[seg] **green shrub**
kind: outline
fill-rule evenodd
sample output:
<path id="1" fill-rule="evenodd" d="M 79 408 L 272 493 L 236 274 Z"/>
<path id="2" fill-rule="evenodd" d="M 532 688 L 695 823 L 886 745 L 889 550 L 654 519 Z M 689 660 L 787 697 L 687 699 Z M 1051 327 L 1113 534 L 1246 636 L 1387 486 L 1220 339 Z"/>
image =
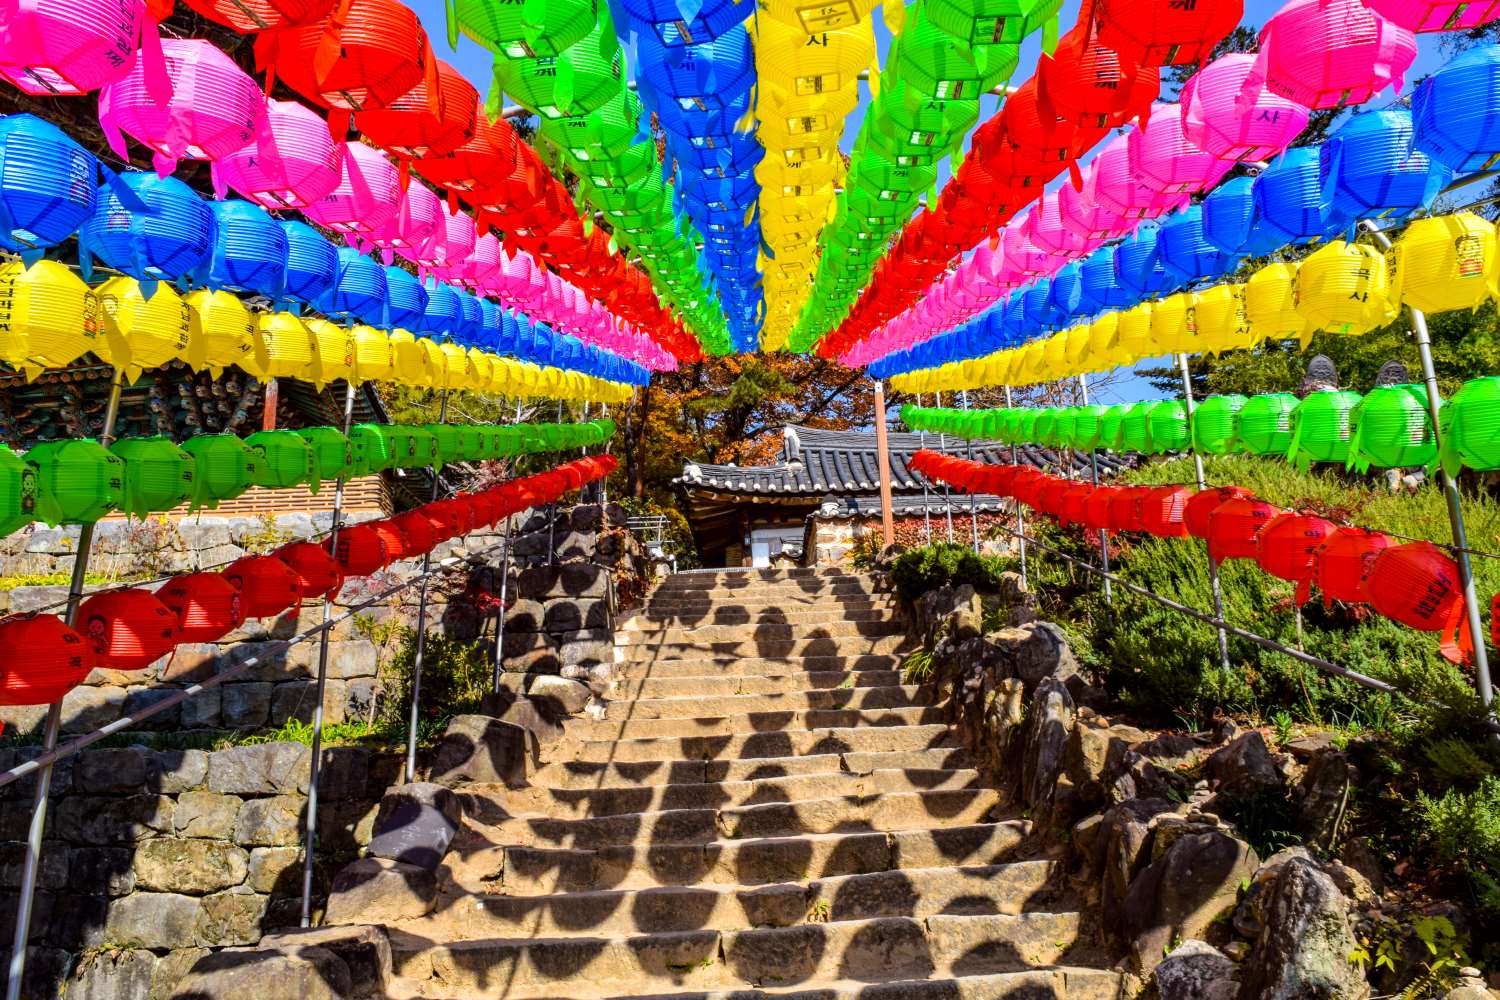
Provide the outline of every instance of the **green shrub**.
<path id="1" fill-rule="evenodd" d="M 902 553 L 895 561 L 891 576 L 898 592 L 905 600 L 913 601 L 929 591 L 944 585 L 972 585 L 976 590 L 995 591 L 999 589 L 1001 575 L 1014 567 L 1011 560 L 993 556 L 976 555 L 970 547 L 952 543 L 935 543 Z"/>
<path id="2" fill-rule="evenodd" d="M 473 710 L 490 689 L 493 673 L 492 648 L 483 644 L 459 641 L 436 632 L 428 632 L 424 647 L 421 702 L 425 709 L 423 716 L 435 718 Z M 404 723 L 409 716 L 414 668 L 416 640 L 416 630 L 402 627 L 397 651 L 382 671 L 382 684 L 386 693 L 382 706 L 382 717 L 391 722 Z"/>
<path id="3" fill-rule="evenodd" d="M 1450 866 L 1468 882 L 1477 908 L 1492 918 L 1500 918 L 1500 778 L 1488 776 L 1472 791 L 1448 790 L 1440 797 L 1431 797 L 1420 791 L 1417 795 L 1417 809 L 1423 840 L 1430 846 L 1440 863 Z"/>

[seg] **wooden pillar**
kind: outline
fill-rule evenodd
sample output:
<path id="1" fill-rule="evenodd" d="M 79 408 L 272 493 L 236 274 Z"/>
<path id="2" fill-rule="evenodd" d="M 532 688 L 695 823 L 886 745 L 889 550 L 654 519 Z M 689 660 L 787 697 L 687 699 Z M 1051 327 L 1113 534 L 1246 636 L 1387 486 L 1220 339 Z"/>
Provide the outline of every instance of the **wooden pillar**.
<path id="1" fill-rule="evenodd" d="M 886 413 L 882 380 L 877 380 L 875 384 L 875 419 L 878 462 L 883 542 L 883 547 L 888 547 L 895 543 L 890 460 Z"/>

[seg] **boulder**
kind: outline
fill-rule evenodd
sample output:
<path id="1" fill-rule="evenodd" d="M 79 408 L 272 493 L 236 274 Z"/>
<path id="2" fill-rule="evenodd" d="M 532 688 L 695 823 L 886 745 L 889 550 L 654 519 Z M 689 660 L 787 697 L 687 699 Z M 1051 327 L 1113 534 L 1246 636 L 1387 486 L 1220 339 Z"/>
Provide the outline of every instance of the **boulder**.
<path id="1" fill-rule="evenodd" d="M 577 680 L 562 676 L 537 675 L 527 678 L 526 691 L 529 698 L 545 707 L 555 717 L 577 714 L 586 706 L 591 696 L 589 687 Z M 565 671 L 574 668 L 564 667 Z M 589 676 L 585 670 L 584 676 Z"/>
<path id="2" fill-rule="evenodd" d="M 1131 882 L 1123 907 L 1123 928 L 1134 967 L 1143 974 L 1153 970 L 1175 940 L 1201 936 L 1220 915 L 1234 907 L 1241 882 L 1254 873 L 1258 860 L 1250 846 L 1219 830 L 1181 836 Z"/>
<path id="3" fill-rule="evenodd" d="M 527 731 L 520 726 L 485 715 L 458 715 L 453 718 L 433 754 L 429 772 L 433 780 L 450 787 L 469 782 L 514 784 L 524 777 L 530 741 Z"/>
<path id="4" fill-rule="evenodd" d="M 1269 793 L 1279 793 L 1285 783 L 1280 763 L 1271 752 L 1260 732 L 1249 730 L 1209 756 L 1205 764 L 1205 772 L 1217 782 L 1220 793 L 1234 800 L 1250 800 Z"/>
<path id="5" fill-rule="evenodd" d="M 1279 864 L 1271 878 L 1256 880 L 1265 885 L 1260 902 L 1261 931 L 1241 974 L 1243 995 L 1261 1000 L 1361 1000 L 1370 994 L 1364 974 L 1347 959 L 1357 945 L 1348 922 L 1349 905 L 1331 878 L 1308 857 L 1292 856 Z"/>
<path id="6" fill-rule="evenodd" d="M 1354 782 L 1354 772 L 1346 754 L 1331 748 L 1319 751 L 1312 756 L 1293 795 L 1297 813 L 1297 826 L 1306 841 L 1327 851 L 1333 850 L 1339 840 Z"/>
<path id="7" fill-rule="evenodd" d="M 1087 804 L 1103 803 L 1107 795 L 1107 786 L 1113 774 L 1120 768 L 1123 755 L 1130 746 L 1145 739 L 1146 734 L 1132 726 L 1110 724 L 1109 720 L 1089 713 L 1080 713 L 1077 725 L 1071 730 L 1065 761 L 1066 773 Z"/>
<path id="8" fill-rule="evenodd" d="M 437 884 L 433 872 L 416 866 L 374 857 L 360 859 L 344 867 L 335 877 L 331 886 L 325 914 L 325 924 L 389 924 L 425 916 L 435 908 L 437 901 Z"/>
<path id="9" fill-rule="evenodd" d="M 200 944 L 199 925 L 203 911 L 200 899 L 179 894 L 136 892 L 110 902 L 103 936 L 111 943 L 123 948 L 167 949 Z"/>
<path id="10" fill-rule="evenodd" d="M 1178 946 L 1157 966 L 1154 975 L 1159 1000 L 1235 1000 L 1240 986 L 1232 979 L 1237 966 L 1216 949 L 1200 940 L 1189 939 Z"/>
<path id="11" fill-rule="evenodd" d="M 344 962 L 350 974 L 350 999 L 355 1000 L 382 1000 L 392 973 L 392 952 L 388 937 L 383 928 L 369 926 L 349 925 L 295 930 L 264 937 L 260 943 L 261 948 L 272 948 L 295 955 L 307 948 L 318 948 L 331 952 Z"/>
<path id="12" fill-rule="evenodd" d="M 1099 836 L 1103 881 L 1101 904 L 1105 934 L 1118 943 L 1123 937 L 1123 911 L 1129 888 L 1139 872 L 1150 861 L 1145 852 L 1150 836 L 1149 822 L 1154 816 L 1171 811 L 1172 805 L 1164 799 L 1132 799 L 1116 805 L 1103 814 Z"/>
<path id="13" fill-rule="evenodd" d="M 1020 784 L 1024 801 L 1033 806 L 1047 800 L 1063 768 L 1066 749 L 1074 720 L 1074 706 L 1064 684 L 1055 677 L 1044 677 L 1036 686 L 1029 710 L 1022 753 Z"/>
<path id="14" fill-rule="evenodd" d="M 915 615 L 916 627 L 925 645 L 932 646 L 940 630 L 953 639 L 973 638 L 980 635 L 983 611 L 982 601 L 972 586 L 966 584 L 955 587 L 945 584 L 922 595 L 915 602 Z"/>
<path id="15" fill-rule="evenodd" d="M 1019 677 L 1030 693 L 1046 677 L 1062 680 L 1079 672 L 1079 666 L 1068 645 L 1064 633 L 1058 625 L 1048 622 L 1032 622 L 1018 627 L 1003 629 L 990 635 L 988 640 L 999 648 L 1005 667 L 1005 675 Z"/>
<path id="16" fill-rule="evenodd" d="M 278 949 L 232 949 L 209 954 L 198 960 L 172 993 L 171 1000 L 236 1000 L 253 997 L 257 1000 L 342 1000 L 350 995 L 350 972 L 343 960 L 327 949 L 309 946 L 296 949 L 295 953 Z"/>
<path id="17" fill-rule="evenodd" d="M 137 887 L 148 891 L 202 895 L 242 884 L 248 872 L 248 854 L 244 849 L 221 841 L 198 839 L 159 838 L 146 841 L 137 850 L 134 861 Z"/>
<path id="18" fill-rule="evenodd" d="M 406 784 L 390 789 L 381 800 L 368 850 L 370 856 L 402 862 L 431 870 L 436 868 L 446 854 L 462 822 L 462 811 L 459 799 L 448 787 L 434 783 L 421 782 Z"/>
<path id="19" fill-rule="evenodd" d="M 141 949 L 122 949 L 92 952 L 82 957 L 65 985 L 65 996 L 70 1000 L 148 1000 L 157 962 L 156 956 L 150 951 Z"/>

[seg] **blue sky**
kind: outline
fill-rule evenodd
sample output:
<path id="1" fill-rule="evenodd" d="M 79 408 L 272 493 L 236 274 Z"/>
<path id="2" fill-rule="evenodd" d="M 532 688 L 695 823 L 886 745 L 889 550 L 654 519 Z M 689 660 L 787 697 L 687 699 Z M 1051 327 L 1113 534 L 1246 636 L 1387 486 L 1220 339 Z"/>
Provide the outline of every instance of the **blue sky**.
<path id="1" fill-rule="evenodd" d="M 448 46 L 444 0 L 404 0 L 418 15 L 427 29 L 439 56 L 460 70 L 483 94 L 488 92 L 491 77 L 489 53 L 467 38 L 460 38 L 456 51 Z M 1159 397 L 1158 393 L 1145 381 L 1129 373 L 1111 389 L 1100 394 L 1103 402 L 1129 402 Z M 1419 35 L 1419 56 L 1409 75 L 1409 84 L 1430 73 L 1445 61 L 1439 49 L 1440 35 Z M 1244 24 L 1259 27 L 1282 6 L 1285 0 L 1245 0 Z M 852 148 L 870 98 L 868 89 L 862 86 L 860 103 L 846 124 L 842 147 L 847 151 Z M 1013 82 L 1018 84 L 1028 79 L 1040 53 L 1040 38 L 1035 35 L 1023 45 L 1020 67 Z M 890 35 L 877 11 L 873 19 L 878 51 L 883 65 L 890 42 Z M 1066 0 L 1062 9 L 1061 25 L 1064 32 L 1076 22 L 1081 0 Z M 998 110 L 998 99 L 987 99 L 982 108 L 981 122 Z M 1371 102 L 1375 107 L 1388 103 L 1395 96 L 1389 90 Z M 1159 367 L 1166 359 L 1150 359 L 1137 367 Z M 939 184 L 947 182 L 947 164 L 940 170 Z"/>

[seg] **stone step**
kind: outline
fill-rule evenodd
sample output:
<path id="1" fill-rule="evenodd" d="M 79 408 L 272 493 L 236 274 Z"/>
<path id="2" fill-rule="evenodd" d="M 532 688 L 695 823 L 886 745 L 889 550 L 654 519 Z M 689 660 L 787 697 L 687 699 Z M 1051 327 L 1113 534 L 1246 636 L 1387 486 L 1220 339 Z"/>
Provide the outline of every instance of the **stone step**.
<path id="1" fill-rule="evenodd" d="M 979 773 L 972 769 L 885 768 L 861 774 L 838 772 L 759 777 L 746 780 L 588 789 L 562 789 L 539 786 L 512 788 L 502 785 L 474 784 L 463 786 L 461 793 L 467 805 L 478 799 L 501 806 L 508 814 L 541 814 L 558 820 L 683 810 L 735 808 L 836 796 L 859 798 L 881 794 L 981 787 Z M 481 805 L 470 814 L 485 816 L 485 805 Z"/>
<path id="2" fill-rule="evenodd" d="M 612 741 L 664 737 L 703 737 L 830 728 L 905 726 L 934 724 L 947 719 L 946 710 L 935 706 L 915 706 L 911 707 L 862 710 L 858 709 L 797 709 L 694 718 L 601 720 L 578 719 L 567 722 L 567 735 L 578 739 L 593 741 Z"/>
<path id="3" fill-rule="evenodd" d="M 574 760 L 618 762 L 667 761 L 689 759 L 716 760 L 758 758 L 790 758 L 808 755 L 860 752 L 881 753 L 930 749 L 951 746 L 952 735 L 948 726 L 933 723 L 926 725 L 875 727 L 838 727 L 822 729 L 788 729 L 772 732 L 749 732 L 727 735 L 695 735 L 672 737 L 653 737 L 607 741 L 601 738 L 583 742 L 575 747 L 570 755 Z"/>
<path id="4" fill-rule="evenodd" d="M 549 896 L 507 896 L 461 888 L 443 895 L 433 916 L 401 924 L 403 930 L 437 940 L 453 941 L 524 934 L 563 937 L 579 935 L 631 935 L 707 929 L 726 930 L 893 917 L 923 918 L 940 914 L 1016 914 L 1040 910 L 1057 895 L 1047 889 L 1054 873 L 1052 861 L 1031 861 L 1000 865 L 893 871 L 837 876 L 802 883 L 786 882 L 747 888 L 739 886 L 695 887 L 678 886 L 565 893 Z"/>
<path id="5" fill-rule="evenodd" d="M 633 698 L 669 698 L 708 697 L 838 689 L 842 690 L 899 686 L 903 675 L 897 670 L 843 672 L 839 671 L 790 673 L 779 675 L 746 675 L 662 677 L 648 675 L 637 678 L 619 678 L 613 681 L 611 695 L 614 699 Z"/>
<path id="6" fill-rule="evenodd" d="M 504 815 L 496 801 L 461 793 L 468 825 L 495 845 L 595 848 L 630 845 L 643 848 L 666 843 L 707 843 L 720 839 L 791 837 L 858 829 L 887 831 L 924 828 L 941 822 L 965 825 L 986 822 L 1000 803 L 999 792 L 984 787 L 802 800 L 720 808 L 689 808 L 573 819 L 541 815 Z"/>
<path id="7" fill-rule="evenodd" d="M 893 603 L 881 606 L 861 607 L 830 606 L 820 603 L 806 608 L 796 607 L 769 606 L 751 611 L 739 606 L 705 605 L 702 611 L 685 607 L 674 609 L 646 609 L 616 624 L 618 632 L 654 632 L 666 627 L 787 624 L 804 625 L 838 622 L 876 622 L 898 617 L 899 608 Z"/>
<path id="8" fill-rule="evenodd" d="M 809 672 L 820 673 L 872 670 L 900 670 L 904 656 L 895 652 L 857 655 L 811 655 L 799 657 L 764 657 L 704 656 L 692 659 L 670 660 L 623 659 L 617 664 L 620 674 L 633 677 L 660 677 L 780 675 Z"/>
<path id="9" fill-rule="evenodd" d="M 884 596 L 890 594 L 890 590 L 872 580 L 862 578 L 812 582 L 800 585 L 793 583 L 718 583 L 710 585 L 681 586 L 664 583 L 649 595 L 651 601 L 677 599 L 718 602 L 722 604 L 732 604 L 747 600 L 758 603 L 766 603 L 774 599 L 806 601 L 831 600 L 854 597 Z"/>
<path id="10" fill-rule="evenodd" d="M 706 716 L 728 716 L 752 713 L 775 713 L 806 710 L 860 709 L 864 710 L 924 706 L 931 703 L 931 690 L 916 685 L 898 686 L 832 688 L 766 693 L 645 698 L 612 701 L 606 706 L 605 721 L 696 718 Z"/>
<path id="11" fill-rule="evenodd" d="M 902 605 L 895 595 L 884 593 L 862 593 L 826 596 L 806 595 L 795 596 L 779 595 L 760 598 L 748 595 L 726 600 L 688 595 L 651 596 L 638 614 L 648 617 L 678 614 L 694 616 L 695 621 L 722 617 L 739 620 L 758 620 L 763 615 L 821 614 L 850 611 L 901 613 Z"/>
<path id="12" fill-rule="evenodd" d="M 763 985 L 784 988 L 815 981 L 846 979 L 869 983 L 1021 971 L 1055 965 L 1079 947 L 1083 923 L 1077 913 L 1029 913 L 1018 915 L 937 915 L 924 918 L 894 917 L 731 931 L 697 930 L 625 938 L 579 937 L 488 938 L 437 944 L 417 934 L 392 933 L 395 970 L 402 977 L 430 981 L 433 992 L 514 1000 L 573 997 L 612 990 L 629 994 Z"/>
<path id="13" fill-rule="evenodd" d="M 662 993 L 645 996 L 615 996 L 605 1000 L 1119 1000 L 1126 995 L 1123 975 L 1103 970 L 1080 967 L 1061 967 L 1052 969 L 953 978 L 899 981 L 873 984 L 853 980 L 807 983 L 788 989 L 740 989 Z"/>
<path id="14" fill-rule="evenodd" d="M 986 866 L 1009 862 L 1030 831 L 1029 821 L 1009 820 L 997 823 L 892 831 L 855 831 L 776 838 L 717 840 L 704 844 L 659 844 L 641 848 L 627 845 L 603 848 L 496 846 L 472 831 L 462 831 L 447 862 L 453 884 L 517 896 L 600 890 L 703 885 L 751 886 L 866 873 L 960 866 Z"/>
<path id="15" fill-rule="evenodd" d="M 784 642 L 822 638 L 853 638 L 904 635 L 908 629 L 903 622 L 887 618 L 871 621 L 836 620 L 816 623 L 782 623 L 708 624 L 692 626 L 673 626 L 651 630 L 626 630 L 616 634 L 616 644 L 624 646 L 657 646 L 681 644 L 703 645 L 707 644 Z"/>
<path id="16" fill-rule="evenodd" d="M 639 763 L 570 761 L 547 764 L 532 774 L 530 780 L 533 785 L 555 789 L 639 788 L 646 786 L 742 781 L 766 778 L 843 772 L 862 773 L 887 768 L 944 769 L 963 769 L 971 766 L 971 755 L 963 748 L 937 748 L 889 753 L 831 753 L 799 757 L 737 760 L 706 760 L 644 761 Z"/>
<path id="17" fill-rule="evenodd" d="M 670 660 L 693 660 L 711 657 L 738 658 L 792 658 L 818 656 L 862 656 L 874 654 L 897 654 L 913 648 L 904 634 L 890 634 L 875 636 L 811 636 L 800 638 L 745 639 L 732 641 L 676 641 L 646 644 L 623 644 L 624 658 L 627 662 L 656 662 Z"/>

